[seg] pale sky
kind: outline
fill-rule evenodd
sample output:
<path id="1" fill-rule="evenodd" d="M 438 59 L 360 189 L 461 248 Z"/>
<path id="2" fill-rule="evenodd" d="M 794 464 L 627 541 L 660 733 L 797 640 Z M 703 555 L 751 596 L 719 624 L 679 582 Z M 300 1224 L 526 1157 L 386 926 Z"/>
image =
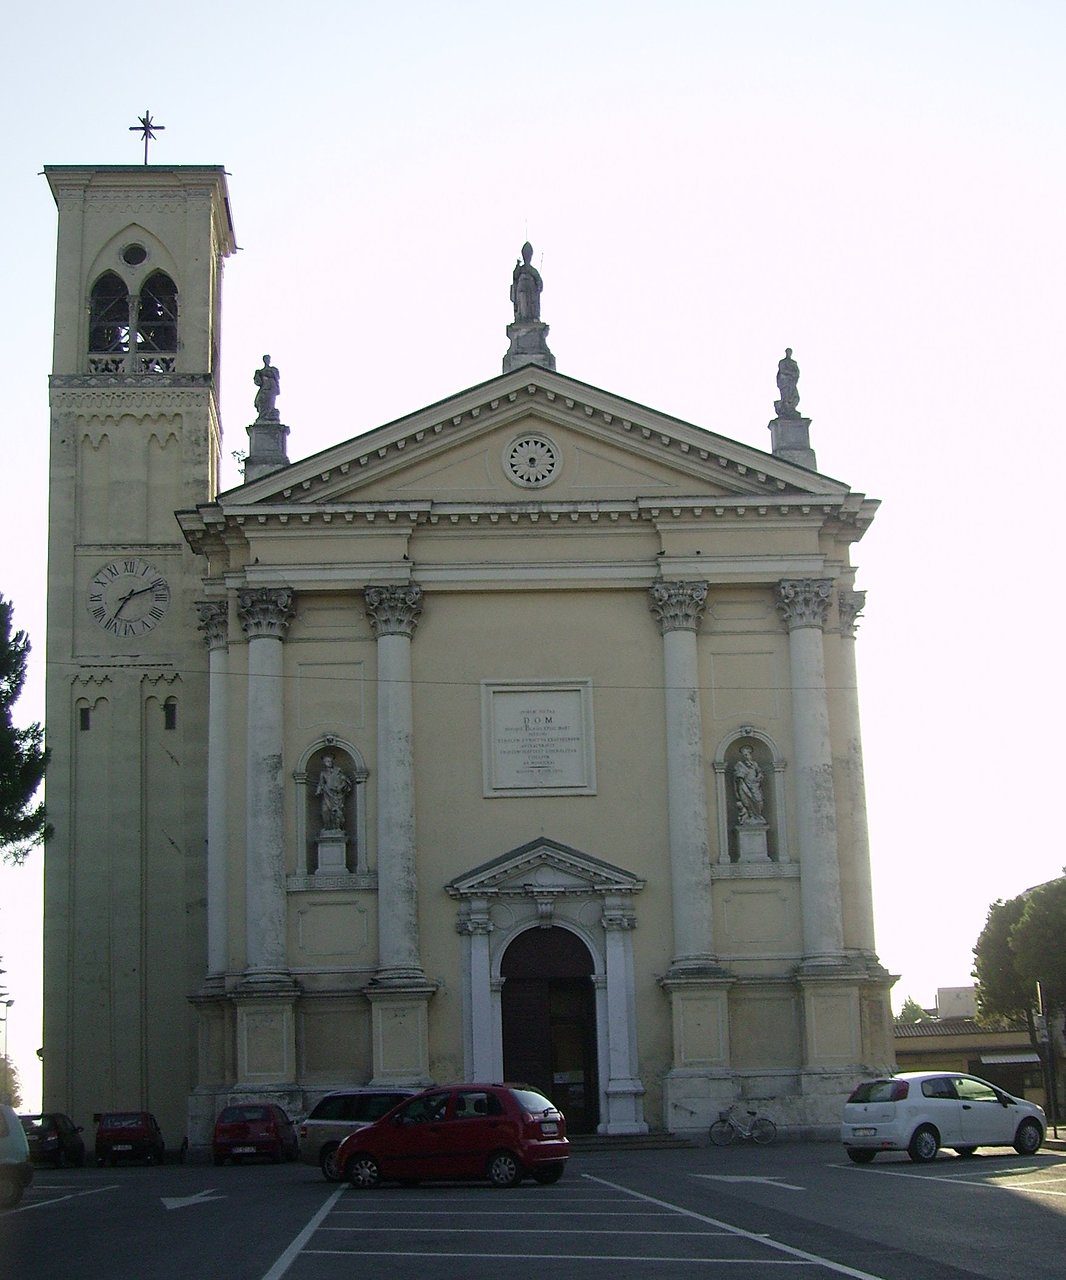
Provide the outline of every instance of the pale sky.
<path id="1" fill-rule="evenodd" d="M 527 237 L 544 280 L 542 311 L 561 372 L 767 451 L 778 358 L 793 347 L 819 469 L 884 503 L 854 557 L 867 598 L 858 649 L 879 956 L 898 980 L 892 1002 L 934 1003 L 937 987 L 966 985 L 989 903 L 1060 874 L 1066 855 L 1051 809 L 1061 711 L 1058 554 L 1062 517 L 1037 484 L 1060 440 L 1062 344 L 1066 7 L 1058 0 L 843 0 L 543 1 L 537 3 L 189 0 L 174 9 L 102 12 L 76 0 L 18 7 L 5 17 L 3 238 L 10 251 L 4 327 L 7 499 L 0 508 L 4 555 L 0 586 L 35 645 L 19 722 L 43 717 L 47 439 L 56 217 L 42 165 L 140 163 L 136 121 L 147 109 L 164 128 L 149 155 L 154 164 L 224 164 L 241 252 L 226 264 L 223 348 L 224 484 L 235 485 L 263 351 L 280 367 L 290 458 L 301 458 L 499 373 L 512 265 Z M 30 1106 L 39 1105 L 41 852 L 23 870 L 0 869 L 0 960 L 11 997 L 9 1044 Z"/>

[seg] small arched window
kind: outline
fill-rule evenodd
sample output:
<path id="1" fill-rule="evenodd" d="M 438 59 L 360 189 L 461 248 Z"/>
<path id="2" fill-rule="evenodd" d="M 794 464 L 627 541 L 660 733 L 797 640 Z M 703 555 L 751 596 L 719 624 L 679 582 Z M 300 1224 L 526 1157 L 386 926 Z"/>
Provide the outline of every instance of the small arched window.
<path id="1" fill-rule="evenodd" d="M 169 373 L 175 370 L 178 345 L 178 297 L 176 285 L 168 274 L 156 270 L 144 282 L 138 294 L 131 294 L 126 283 L 115 273 L 107 272 L 96 281 L 90 294 L 89 373 Z"/>
<path id="2" fill-rule="evenodd" d="M 91 291 L 89 347 L 90 353 L 111 356 L 117 358 L 129 351 L 130 327 L 130 301 L 126 286 L 116 274 L 108 271 L 96 281 Z M 98 368 L 99 362 L 94 362 L 93 371 L 105 371 Z M 116 367 L 121 368 L 124 362 L 119 359 Z"/>
<path id="3" fill-rule="evenodd" d="M 164 273 L 157 271 L 150 276 L 142 286 L 139 301 L 136 345 L 139 352 L 174 354 L 177 349 L 177 289 L 172 279 Z"/>

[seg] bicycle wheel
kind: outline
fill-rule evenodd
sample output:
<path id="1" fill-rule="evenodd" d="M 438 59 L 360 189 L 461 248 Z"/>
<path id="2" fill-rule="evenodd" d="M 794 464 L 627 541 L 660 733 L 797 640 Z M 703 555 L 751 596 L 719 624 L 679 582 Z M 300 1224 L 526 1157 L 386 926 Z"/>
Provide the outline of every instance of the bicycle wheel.
<path id="1" fill-rule="evenodd" d="M 719 1120 L 714 1122 L 710 1128 L 710 1138 L 715 1145 L 726 1146 L 734 1142 L 735 1132 L 733 1125 L 725 1121 Z"/>
<path id="2" fill-rule="evenodd" d="M 754 1120 L 751 1129 L 751 1135 L 755 1143 L 764 1145 L 773 1141 L 776 1136 L 776 1125 L 766 1117 L 759 1117 Z"/>

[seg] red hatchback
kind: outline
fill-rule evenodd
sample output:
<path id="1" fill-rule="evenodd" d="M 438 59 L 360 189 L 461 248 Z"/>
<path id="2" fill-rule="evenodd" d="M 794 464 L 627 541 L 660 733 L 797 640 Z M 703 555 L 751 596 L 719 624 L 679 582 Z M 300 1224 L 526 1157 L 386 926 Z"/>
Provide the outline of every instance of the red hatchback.
<path id="1" fill-rule="evenodd" d="M 373 1188 L 385 1179 L 412 1185 L 424 1179 L 486 1178 L 496 1187 L 516 1186 L 527 1173 L 540 1183 L 555 1183 L 562 1175 L 569 1152 L 565 1119 L 551 1101 L 529 1086 L 510 1084 L 463 1084 L 429 1089 L 394 1108 L 380 1120 L 346 1137 L 335 1155 L 336 1166 L 355 1188 Z"/>
<path id="2" fill-rule="evenodd" d="M 283 1159 L 296 1160 L 298 1153 L 298 1141 L 294 1125 L 283 1109 L 274 1103 L 232 1105 L 223 1109 L 216 1120 L 212 1146 L 215 1165 L 222 1165 L 228 1157 L 236 1165 L 246 1156 L 265 1155 L 277 1163 Z"/>

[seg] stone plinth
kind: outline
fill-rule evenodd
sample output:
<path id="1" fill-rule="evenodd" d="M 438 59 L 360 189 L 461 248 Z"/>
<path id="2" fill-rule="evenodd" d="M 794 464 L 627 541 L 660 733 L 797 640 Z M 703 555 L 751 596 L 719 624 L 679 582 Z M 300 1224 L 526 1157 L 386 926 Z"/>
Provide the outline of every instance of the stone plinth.
<path id="1" fill-rule="evenodd" d="M 751 824 L 739 825 L 735 828 L 737 845 L 738 861 L 742 863 L 766 861 L 768 857 L 767 828 L 765 824 Z"/>
<path id="2" fill-rule="evenodd" d="M 335 874 L 347 871 L 346 850 L 347 840 L 344 831 L 339 829 L 322 829 L 317 841 L 318 858 L 316 870 L 320 873 Z"/>
<path id="3" fill-rule="evenodd" d="M 815 451 L 810 447 L 809 430 L 811 419 L 800 417 L 776 417 L 768 425 L 771 435 L 773 455 L 811 470 L 817 470 Z"/>

